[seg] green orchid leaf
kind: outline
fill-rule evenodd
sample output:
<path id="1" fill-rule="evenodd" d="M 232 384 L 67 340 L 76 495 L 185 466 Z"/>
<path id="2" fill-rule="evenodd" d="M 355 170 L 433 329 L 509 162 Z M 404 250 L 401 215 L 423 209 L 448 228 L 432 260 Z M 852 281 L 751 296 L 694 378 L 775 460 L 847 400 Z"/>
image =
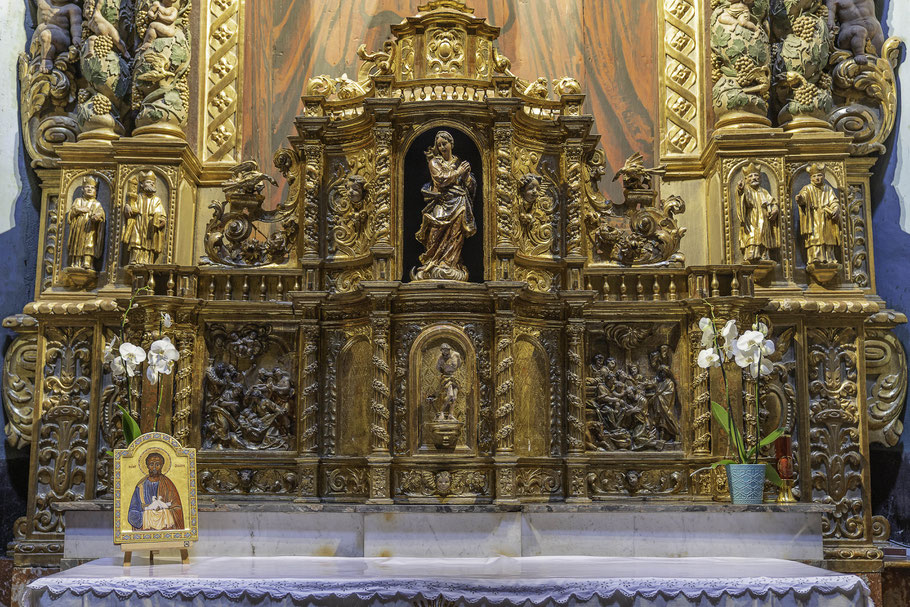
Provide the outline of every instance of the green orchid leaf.
<path id="1" fill-rule="evenodd" d="M 755 456 L 757 450 L 772 443 L 784 433 L 784 428 L 778 428 L 759 441 L 758 445 L 751 448 L 747 454 L 747 458 L 750 459 Z"/>
<path id="2" fill-rule="evenodd" d="M 728 435 L 730 441 L 737 450 L 737 454 L 741 460 L 739 463 L 747 463 L 748 461 L 742 441 L 739 437 L 739 433 L 735 426 L 733 425 L 727 410 L 714 400 L 711 403 L 712 412 Z"/>
<path id="3" fill-rule="evenodd" d="M 740 463 L 736 461 L 729 459 L 724 459 L 711 464 L 710 469 L 714 469 L 718 467 L 718 466 L 730 464 L 735 464 Z"/>
<path id="4" fill-rule="evenodd" d="M 771 464 L 766 462 L 766 472 L 765 476 L 771 483 L 778 487 L 783 487 L 783 483 L 776 469 Z"/>
<path id="5" fill-rule="evenodd" d="M 123 406 L 118 404 L 118 408 L 122 411 L 122 424 L 125 440 L 128 446 L 141 434 L 141 430 L 139 426 L 129 413 Z"/>

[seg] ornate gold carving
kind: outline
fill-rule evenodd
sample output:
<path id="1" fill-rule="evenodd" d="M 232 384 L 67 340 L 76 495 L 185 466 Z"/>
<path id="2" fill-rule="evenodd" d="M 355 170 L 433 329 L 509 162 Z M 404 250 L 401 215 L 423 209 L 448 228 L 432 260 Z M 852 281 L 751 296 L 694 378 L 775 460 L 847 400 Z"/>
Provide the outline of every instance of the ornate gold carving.
<path id="1" fill-rule="evenodd" d="M 318 446 L 318 425 L 317 418 L 319 407 L 319 353 L 320 331 L 317 326 L 306 326 L 301 330 L 302 348 L 302 355 L 300 364 L 303 372 L 302 379 L 300 423 L 300 451 L 306 453 L 316 453 Z"/>
<path id="2" fill-rule="evenodd" d="M 491 492 L 491 474 L 485 470 L 457 470 L 441 470 L 434 472 L 426 470 L 398 470 L 395 474 L 396 493 L 406 497 L 474 497 L 489 496 Z"/>
<path id="3" fill-rule="evenodd" d="M 493 130 L 496 164 L 496 199 L 497 245 L 511 245 L 513 209 L 512 204 L 514 188 L 511 172 L 511 167 L 513 151 L 512 146 L 512 130 L 511 125 L 496 125 Z"/>
<path id="4" fill-rule="evenodd" d="M 370 486 L 368 470 L 364 468 L 344 467 L 325 468 L 324 485 L 325 495 L 329 497 L 360 498 L 365 498 L 369 495 Z"/>
<path id="5" fill-rule="evenodd" d="M 589 205 L 585 217 L 593 260 L 597 262 L 616 265 L 683 265 L 685 258 L 679 251 L 680 242 L 687 229 L 679 227 L 674 216 L 685 211 L 685 202 L 678 196 L 672 196 L 660 202 L 659 191 L 652 182 L 652 175 L 661 175 L 666 171 L 664 166 L 649 169 L 645 168 L 640 154 L 635 154 L 627 160 L 623 168 L 614 176 L 614 180 L 622 177 L 624 198 L 622 203 L 604 203 L 598 193 L 594 192 L 588 196 Z"/>
<path id="6" fill-rule="evenodd" d="M 465 54 L 466 36 L 464 31 L 456 28 L 430 28 L 426 34 L 426 57 L 429 77 L 455 76 L 464 75 L 465 63 Z"/>
<path id="7" fill-rule="evenodd" d="M 224 162 L 235 162 L 239 160 L 238 132 L 240 128 L 240 115 L 238 111 L 238 100 L 240 88 L 241 24 L 243 17 L 240 0 L 208 0 L 208 32 L 206 50 L 205 96 L 203 161 Z"/>
<path id="8" fill-rule="evenodd" d="M 901 420 L 907 389 L 907 363 L 905 351 L 900 341 L 890 332 L 869 329 L 864 342 L 864 352 L 868 390 L 867 399 L 869 418 L 869 442 L 891 447 L 898 443 L 903 430 L 903 424 Z"/>
<path id="9" fill-rule="evenodd" d="M 373 192 L 371 186 L 373 175 L 373 159 L 371 150 L 362 150 L 347 157 L 348 171 L 344 173 L 339 165 L 333 180 L 327 186 L 328 193 L 327 224 L 327 251 L 329 258 L 333 260 L 352 257 L 360 257 L 367 254 L 372 243 L 374 226 L 370 219 L 374 216 Z"/>
<path id="10" fill-rule="evenodd" d="M 849 268 L 852 281 L 858 288 L 871 288 L 870 273 L 870 254 L 868 247 L 866 229 L 866 208 L 865 187 L 860 184 L 850 184 L 847 201 L 847 210 L 849 229 L 849 237 L 847 249 L 850 253 L 850 259 Z"/>
<path id="11" fill-rule="evenodd" d="M 132 109 L 137 112 L 135 134 L 154 134 L 185 139 L 184 128 L 188 119 L 189 101 L 189 88 L 188 77 L 191 65 L 190 16 L 192 5 L 191 0 L 139 0 L 135 8 L 137 38 L 143 41 L 136 51 L 133 63 Z"/>
<path id="12" fill-rule="evenodd" d="M 82 196 L 75 198 L 71 204 L 68 213 L 69 232 L 67 238 L 68 267 L 92 270 L 96 259 L 102 256 L 104 241 L 105 212 L 96 197 L 97 187 L 97 179 L 91 176 L 85 176 L 82 181 Z"/>
<path id="13" fill-rule="evenodd" d="M 180 355 L 175 373 L 174 396 L 174 411 L 172 421 L 172 434 L 182 444 L 188 444 L 190 439 L 190 432 L 191 418 L 193 411 L 193 380 L 194 358 L 196 342 L 196 327 L 191 325 L 186 328 L 175 333 L 176 344 Z M 196 320 L 191 318 L 182 320 Z"/>
<path id="14" fill-rule="evenodd" d="M 319 216 L 319 200 L 324 162 L 323 156 L 324 148 L 322 144 L 314 143 L 309 143 L 303 146 L 305 163 L 304 168 L 304 178 L 303 193 L 304 197 L 301 251 L 301 256 L 312 257 L 317 257 L 319 253 L 319 228 L 318 224 Z"/>
<path id="15" fill-rule="evenodd" d="M 702 369 L 697 363 L 698 352 L 701 348 L 701 340 L 702 334 L 697 322 L 693 322 L 690 327 L 689 332 L 691 360 L 690 367 L 692 375 L 692 399 L 691 426 L 693 430 L 693 454 L 705 455 L 711 452 L 711 439 L 710 426 L 711 420 L 709 383 L 710 375 L 708 369 Z"/>
<path id="16" fill-rule="evenodd" d="M 584 348 L 584 323 L 576 322 L 570 322 L 567 328 L 568 341 L 567 346 L 567 361 L 566 372 L 567 390 L 566 399 L 568 403 L 567 417 L 568 425 L 567 440 L 570 454 L 583 452 L 585 448 L 584 440 L 586 429 L 584 421 L 585 420 L 584 385 L 582 364 Z"/>
<path id="17" fill-rule="evenodd" d="M 167 233 L 168 212 L 166 203 L 158 196 L 158 179 L 154 171 L 143 171 L 132 177 L 128 184 L 127 199 L 123 207 L 124 223 L 121 242 L 126 246 L 129 264 L 151 264 L 156 262 L 164 249 L 164 240 Z"/>
<path id="18" fill-rule="evenodd" d="M 515 494 L 524 497 L 547 497 L 562 496 L 564 492 L 562 470 L 550 468 L 520 468 L 516 470 L 515 481 Z"/>
<path id="19" fill-rule="evenodd" d="M 298 230 L 296 201 L 279 205 L 276 209 L 268 211 L 263 208 L 265 197 L 262 192 L 266 182 L 277 185 L 275 180 L 258 170 L 258 162 L 246 161 L 232 168 L 232 177 L 221 184 L 226 200 L 213 202 L 209 206 L 213 211 L 213 215 L 206 227 L 205 249 L 207 256 L 202 258 L 201 262 L 234 266 L 254 267 L 273 264 L 282 264 L 288 261 L 297 238 Z M 267 236 L 260 227 L 270 225 L 278 226 Z"/>
<path id="20" fill-rule="evenodd" d="M 243 468 L 239 469 L 223 468 L 204 468 L 199 473 L 199 486 L 203 492 L 213 494 L 269 494 L 282 495 L 293 494 L 297 492 L 299 479 L 297 472 L 291 470 L 269 469 L 257 469 Z"/>
<path id="21" fill-rule="evenodd" d="M 851 151 L 854 156 L 885 152 L 885 142 L 893 129 L 897 113 L 897 93 L 895 71 L 900 61 L 900 39 L 890 38 L 881 46 L 880 57 L 874 56 L 862 63 L 853 57 L 851 51 L 835 50 L 831 56 L 834 99 L 837 107 L 827 116 L 834 129 L 853 136 Z M 855 32 L 862 32 L 873 24 L 878 27 L 879 36 L 881 31 L 877 20 L 874 16 L 863 21 L 863 25 L 841 26 L 841 32 L 851 31 L 856 40 L 862 37 Z"/>
<path id="22" fill-rule="evenodd" d="M 27 448 L 32 443 L 33 429 L 33 420 L 38 349 L 36 330 L 37 322 L 29 316 L 19 315 L 5 318 L 2 325 L 7 328 L 17 330 L 20 334 L 12 342 L 5 353 L 2 386 L 2 394 L 6 424 L 4 428 L 8 444 L 15 449 Z"/>
<path id="23" fill-rule="evenodd" d="M 633 496 L 640 495 L 655 496 L 680 494 L 686 490 L 686 473 L 679 470 L 665 469 L 625 470 L 605 469 L 587 473 L 587 482 L 593 498 L 611 495 L 628 495 Z"/>
<path id="24" fill-rule="evenodd" d="M 704 136 L 702 105 L 698 98 L 701 72 L 699 35 L 701 19 L 700 12 L 693 0 L 664 0 L 662 30 L 663 50 L 661 78 L 662 94 L 661 156 L 678 155 L 692 155 L 697 152 Z"/>
<path id="25" fill-rule="evenodd" d="M 390 350 L 389 346 L 390 334 L 390 323 L 388 315 L 381 312 L 373 313 L 371 320 L 372 330 L 373 354 L 372 360 L 373 372 L 370 431 L 371 439 L 371 448 L 373 452 L 388 453 L 390 437 L 389 432 L 391 415 L 389 406 L 391 394 Z"/>
<path id="26" fill-rule="evenodd" d="M 560 220 L 557 180 L 553 170 L 546 161 L 543 161 L 539 152 L 516 148 L 513 154 L 512 167 L 517 189 L 516 206 L 517 223 L 515 239 L 523 256 L 552 258 L 558 255 L 558 239 Z"/>
<path id="27" fill-rule="evenodd" d="M 513 392 L 513 368 L 514 364 L 513 351 L 514 338 L 513 333 L 513 322 L 511 318 L 499 316 L 496 320 L 496 372 L 495 376 L 496 386 L 496 401 L 494 414 L 496 421 L 496 453 L 513 451 L 514 435 L 513 415 L 514 411 Z"/>
<path id="28" fill-rule="evenodd" d="M 129 108 L 121 93 L 129 86 L 130 73 L 129 64 L 130 55 L 119 34 L 120 20 L 120 2 L 116 0 L 87 0 L 83 8 L 85 20 L 83 24 L 80 64 L 82 75 L 87 83 L 87 87 L 79 91 L 76 119 L 80 130 L 79 139 L 115 139 L 125 133 L 121 118 L 127 114 Z"/>
<path id="29" fill-rule="evenodd" d="M 834 504 L 835 513 L 823 515 L 823 534 L 825 538 L 861 540 L 866 533 L 864 517 L 864 490 L 862 485 L 863 457 L 860 448 L 860 423 L 857 399 L 857 371 L 856 332 L 853 328 L 809 329 L 809 368 L 810 458 L 813 501 Z"/>

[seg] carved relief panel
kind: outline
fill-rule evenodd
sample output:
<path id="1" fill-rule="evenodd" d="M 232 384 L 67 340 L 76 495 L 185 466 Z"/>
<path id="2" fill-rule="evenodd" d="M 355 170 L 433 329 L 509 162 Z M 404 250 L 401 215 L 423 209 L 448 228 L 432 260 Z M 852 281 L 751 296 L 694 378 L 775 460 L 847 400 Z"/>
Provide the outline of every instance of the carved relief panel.
<path id="1" fill-rule="evenodd" d="M 204 371 L 202 445 L 204 449 L 225 450 L 295 450 L 293 421 L 296 417 L 297 367 L 294 332 L 267 324 L 212 323 L 207 325 L 205 336 L 207 355 Z"/>

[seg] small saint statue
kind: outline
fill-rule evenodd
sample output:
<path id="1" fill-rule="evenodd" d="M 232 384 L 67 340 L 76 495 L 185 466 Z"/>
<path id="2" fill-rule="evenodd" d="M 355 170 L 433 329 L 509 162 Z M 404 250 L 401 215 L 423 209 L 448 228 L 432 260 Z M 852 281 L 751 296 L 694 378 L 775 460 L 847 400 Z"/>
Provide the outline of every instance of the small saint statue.
<path id="1" fill-rule="evenodd" d="M 95 260 L 101 256 L 104 242 L 105 211 L 96 197 L 97 191 L 97 179 L 91 176 L 85 176 L 82 181 L 82 195 L 74 199 L 68 212 L 69 232 L 67 240 L 68 267 L 90 270 L 94 269 Z"/>
<path id="2" fill-rule="evenodd" d="M 803 187 L 795 197 L 799 209 L 800 231 L 806 251 L 808 264 L 830 266 L 838 264 L 835 252 L 840 240 L 839 218 L 840 214 L 840 203 L 836 192 L 825 180 L 825 164 L 811 164 L 809 168 L 810 183 Z"/>
<path id="3" fill-rule="evenodd" d="M 137 190 L 124 206 L 124 215 L 126 219 L 122 240 L 129 252 L 129 264 L 154 264 L 162 250 L 167 216 L 164 205 L 157 193 L 157 178 L 151 170 L 139 173 Z"/>
<path id="4" fill-rule="evenodd" d="M 460 367 L 463 361 L 461 356 L 458 352 L 454 351 L 448 343 L 443 343 L 440 347 L 440 355 L 437 361 L 437 371 L 441 374 L 440 389 L 443 405 L 441 410 L 438 415 L 440 419 L 451 419 L 454 417 L 453 413 L 459 390 L 459 386 L 455 374 Z"/>
<path id="5" fill-rule="evenodd" d="M 426 205 L 422 212 L 422 224 L 415 238 L 427 249 L 419 258 L 422 265 L 411 272 L 412 280 L 429 280 L 433 279 L 467 281 L 468 271 L 460 259 L 464 240 L 477 232 L 473 211 L 473 199 L 477 184 L 468 162 L 459 160 L 453 153 L 454 139 L 448 131 L 440 131 L 436 134 L 434 144 L 426 152 L 431 181 L 424 185 L 422 192 Z"/>
<path id="6" fill-rule="evenodd" d="M 743 178 L 737 185 L 737 213 L 740 221 L 739 244 L 745 262 L 756 264 L 769 259 L 769 250 L 778 248 L 777 225 L 779 207 L 771 193 L 761 185 L 762 172 L 755 163 L 748 163 L 743 172 Z"/>

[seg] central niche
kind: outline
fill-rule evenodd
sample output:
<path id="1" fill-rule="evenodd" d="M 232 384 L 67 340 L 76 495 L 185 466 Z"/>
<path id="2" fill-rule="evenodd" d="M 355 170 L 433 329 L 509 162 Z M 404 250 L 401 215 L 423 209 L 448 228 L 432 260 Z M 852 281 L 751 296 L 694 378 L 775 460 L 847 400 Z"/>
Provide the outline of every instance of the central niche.
<path id="1" fill-rule="evenodd" d="M 430 172 L 431 153 L 438 153 L 437 137 L 443 130 L 451 135 L 452 166 L 456 169 L 463 161 L 470 165 L 470 173 L 473 177 L 473 188 L 467 188 L 467 179 L 457 181 L 460 188 L 473 191 L 473 198 L 468 194 L 467 200 L 471 202 L 470 212 L 476 232 L 470 236 L 465 235 L 461 248 L 460 261 L 467 271 L 466 282 L 484 282 L 483 256 L 484 230 L 483 203 L 484 182 L 482 158 L 477 146 L 467 134 L 453 126 L 441 126 L 429 129 L 416 137 L 406 153 L 403 169 L 404 192 L 403 229 L 403 268 L 401 280 L 405 282 L 422 279 L 459 279 L 450 274 L 432 276 L 430 272 L 422 272 L 423 276 L 415 276 L 411 272 L 426 265 L 420 261 L 420 256 L 428 250 L 418 239 L 424 218 L 423 210 L 433 203 L 444 220 L 449 211 L 458 212 L 458 206 L 463 202 L 456 193 L 447 193 L 440 197 Z M 431 250 L 438 257 L 451 257 L 452 233 L 443 227 L 431 235 L 424 231 L 424 236 L 435 236 L 449 242 Z"/>

